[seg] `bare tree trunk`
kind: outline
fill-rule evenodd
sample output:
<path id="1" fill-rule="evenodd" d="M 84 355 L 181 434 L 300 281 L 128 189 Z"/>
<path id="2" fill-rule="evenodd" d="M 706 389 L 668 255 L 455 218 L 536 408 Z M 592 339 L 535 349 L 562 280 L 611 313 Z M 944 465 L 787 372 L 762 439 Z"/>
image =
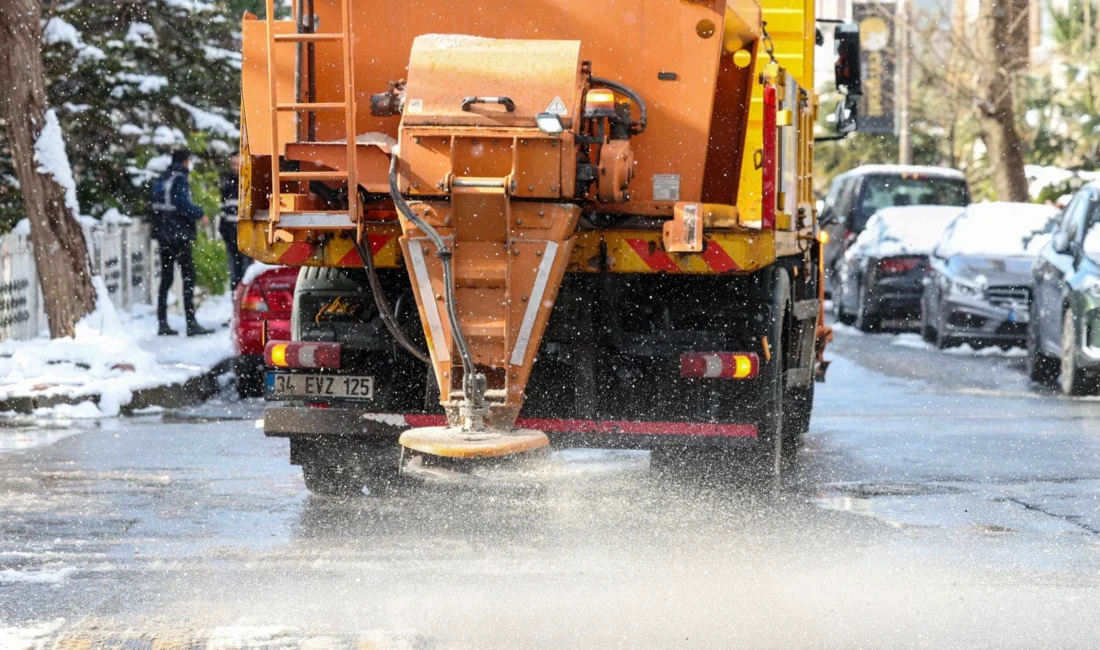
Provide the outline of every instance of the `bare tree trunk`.
<path id="1" fill-rule="evenodd" d="M 4 117 L 25 211 L 31 225 L 31 236 L 51 337 L 72 336 L 77 321 L 95 308 L 95 293 L 90 277 L 87 246 L 81 229 L 65 199 L 65 191 L 51 175 L 38 171 L 39 165 L 35 158 L 35 144 L 46 123 L 46 98 L 44 72 L 41 57 L 41 0 L 0 0 L 0 80 L 0 111 Z"/>
<path id="2" fill-rule="evenodd" d="M 1024 146 L 1016 125 L 1014 99 L 1014 71 L 1020 69 L 1020 51 L 1026 51 L 1026 14 L 1020 14 L 1020 6 L 1026 12 L 1027 3 L 1020 0 L 981 0 L 978 24 L 978 43 L 980 55 L 977 105 L 982 133 L 990 163 L 997 199 L 1005 201 L 1027 201 L 1029 197 L 1024 165 Z M 1025 39 L 1022 48 L 1017 40 L 1021 37 Z"/>

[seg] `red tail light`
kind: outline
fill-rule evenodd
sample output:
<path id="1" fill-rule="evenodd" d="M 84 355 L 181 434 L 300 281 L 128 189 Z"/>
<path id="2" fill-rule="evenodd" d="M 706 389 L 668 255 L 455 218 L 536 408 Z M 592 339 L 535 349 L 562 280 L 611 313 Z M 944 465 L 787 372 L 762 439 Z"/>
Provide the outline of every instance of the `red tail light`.
<path id="1" fill-rule="evenodd" d="M 846 250 L 850 244 L 858 237 L 857 233 L 851 230 L 846 230 L 844 236 L 843 245 Z"/>
<path id="2" fill-rule="evenodd" d="M 894 257 L 892 258 L 886 258 L 879 261 L 878 266 L 880 271 L 886 274 L 899 274 L 914 270 L 921 264 L 923 258 L 917 257 Z"/>
<path id="3" fill-rule="evenodd" d="M 265 312 L 269 311 L 269 307 L 265 299 L 264 293 L 261 287 L 257 282 L 249 285 L 241 299 L 240 311 L 245 312 Z"/>
<path id="4" fill-rule="evenodd" d="M 756 376 L 759 371 L 759 359 L 756 353 L 734 353 L 718 352 L 716 353 L 689 353 L 681 354 L 680 361 L 680 376 L 686 378 L 707 378 L 748 379 Z"/>
<path id="5" fill-rule="evenodd" d="M 335 343 L 273 342 L 266 343 L 264 356 L 266 365 L 273 367 L 286 368 L 341 369 L 341 344 Z"/>

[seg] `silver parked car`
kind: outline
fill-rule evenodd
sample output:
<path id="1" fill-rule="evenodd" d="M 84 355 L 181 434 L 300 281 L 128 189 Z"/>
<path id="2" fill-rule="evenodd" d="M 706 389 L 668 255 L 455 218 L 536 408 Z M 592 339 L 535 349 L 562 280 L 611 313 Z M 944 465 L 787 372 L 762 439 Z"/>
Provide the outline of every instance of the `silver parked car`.
<path id="1" fill-rule="evenodd" d="M 1057 215 L 1056 208 L 1037 204 L 997 202 L 971 205 L 945 229 L 932 254 L 925 278 L 921 306 L 921 331 L 924 338 L 942 348 L 966 342 L 976 345 L 1024 346 L 1027 336 L 1032 288 L 1031 267 L 1043 244 L 1050 238 L 1049 231 Z"/>

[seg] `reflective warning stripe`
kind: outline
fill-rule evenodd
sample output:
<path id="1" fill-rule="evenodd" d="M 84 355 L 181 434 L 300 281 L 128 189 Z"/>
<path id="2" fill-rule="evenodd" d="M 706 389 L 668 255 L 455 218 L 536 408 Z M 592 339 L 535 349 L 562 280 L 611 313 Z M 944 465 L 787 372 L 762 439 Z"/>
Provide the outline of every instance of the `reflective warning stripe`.
<path id="1" fill-rule="evenodd" d="M 559 246 L 556 242 L 551 241 L 546 244 L 545 252 L 539 265 L 534 285 L 525 312 L 515 346 L 510 361 L 511 365 L 522 365 L 526 355 L 531 335 L 542 301 L 551 270 L 556 260 Z"/>
<path id="2" fill-rule="evenodd" d="M 437 303 L 432 293 L 432 286 L 428 274 L 423 254 L 422 243 L 426 239 L 413 239 L 409 241 L 409 253 L 416 280 L 418 291 L 428 323 L 436 358 L 436 360 L 451 360 L 444 335 Z"/>
<path id="3" fill-rule="evenodd" d="M 667 271 L 676 272 L 680 270 L 679 266 L 674 262 L 667 252 L 655 245 L 650 245 L 657 243 L 642 239 L 626 239 L 627 243 L 648 267 L 656 271 Z"/>
<path id="4" fill-rule="evenodd" d="M 601 273 L 601 260 L 606 256 L 607 271 L 613 273 L 659 273 L 705 275 L 727 273 L 750 273 L 776 261 L 776 231 L 707 231 L 704 235 L 704 249 L 698 253 L 669 253 L 664 250 L 662 233 L 658 231 L 618 230 L 577 231 L 566 271 L 570 273 Z M 350 268 L 362 268 L 362 262 L 350 236 L 331 237 L 318 244 L 302 241 L 267 243 L 264 223 L 246 219 L 241 220 L 238 227 L 239 239 L 247 243 L 241 250 L 255 258 L 268 264 L 332 266 Z M 398 239 L 401 233 L 398 224 L 383 222 L 368 225 L 369 239 L 376 267 L 383 269 L 404 268 L 403 255 Z"/>
<path id="5" fill-rule="evenodd" d="M 164 195 L 165 199 L 165 203 L 154 203 L 152 206 L 155 211 L 174 213 L 177 209 L 173 202 L 172 193 L 176 180 L 182 175 L 178 173 L 172 173 L 166 182 Z"/>

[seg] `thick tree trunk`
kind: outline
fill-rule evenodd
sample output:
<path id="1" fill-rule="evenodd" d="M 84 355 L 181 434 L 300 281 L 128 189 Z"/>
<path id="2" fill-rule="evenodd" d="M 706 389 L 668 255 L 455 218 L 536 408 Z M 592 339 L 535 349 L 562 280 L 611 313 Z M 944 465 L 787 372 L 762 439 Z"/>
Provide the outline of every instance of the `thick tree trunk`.
<path id="1" fill-rule="evenodd" d="M 51 337 L 72 336 L 77 321 L 95 308 L 95 293 L 90 277 L 87 247 L 82 231 L 71 209 L 66 205 L 65 191 L 53 176 L 38 171 L 39 165 L 35 158 L 35 144 L 46 123 L 46 99 L 44 73 L 41 57 L 41 0 L 0 0 L 0 80 L 0 113 L 4 117 L 25 211 L 31 225 L 31 236 Z"/>
<path id="2" fill-rule="evenodd" d="M 1024 169 L 1024 145 L 1016 126 L 1014 99 L 1014 70 L 1019 69 L 1021 48 L 1014 38 L 1026 38 L 1026 29 L 1020 29 L 1021 24 L 1026 26 L 1026 16 L 1020 17 L 1020 0 L 981 0 L 978 24 L 978 43 L 981 60 L 978 82 L 978 109 L 982 134 L 991 168 L 997 200 L 1025 202 L 1029 200 L 1027 181 Z M 1023 48 L 1026 53 L 1026 39 Z"/>

